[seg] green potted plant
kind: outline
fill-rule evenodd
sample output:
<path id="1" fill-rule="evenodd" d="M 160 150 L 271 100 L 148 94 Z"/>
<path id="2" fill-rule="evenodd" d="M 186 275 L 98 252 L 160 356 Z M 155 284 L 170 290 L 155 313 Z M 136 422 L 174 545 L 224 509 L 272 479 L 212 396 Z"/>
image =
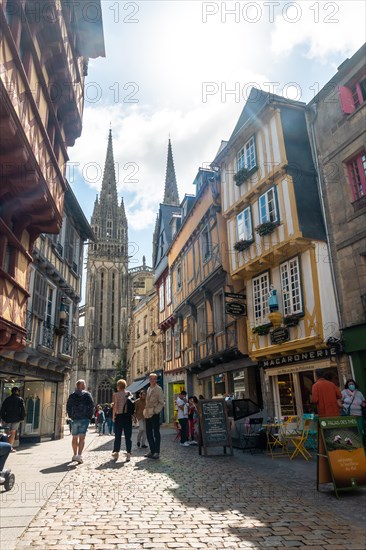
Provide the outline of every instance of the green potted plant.
<path id="1" fill-rule="evenodd" d="M 270 221 L 269 222 L 265 222 L 259 225 L 255 228 L 256 232 L 261 236 L 263 236 L 271 233 L 275 230 L 279 223 Z"/>
<path id="2" fill-rule="evenodd" d="M 245 168 L 240 169 L 233 177 L 234 181 L 235 181 L 236 185 L 240 185 L 246 181 L 248 177 L 248 169 L 244 167 Z"/>
<path id="3" fill-rule="evenodd" d="M 272 323 L 267 323 L 265 324 L 256 326 L 252 328 L 252 333 L 254 334 L 263 335 L 267 335 L 272 327 L 273 326 Z"/>
<path id="4" fill-rule="evenodd" d="M 252 238 L 251 240 L 241 239 L 234 244 L 234 249 L 239 252 L 246 251 L 244 250 L 248 249 L 253 242 Z"/>

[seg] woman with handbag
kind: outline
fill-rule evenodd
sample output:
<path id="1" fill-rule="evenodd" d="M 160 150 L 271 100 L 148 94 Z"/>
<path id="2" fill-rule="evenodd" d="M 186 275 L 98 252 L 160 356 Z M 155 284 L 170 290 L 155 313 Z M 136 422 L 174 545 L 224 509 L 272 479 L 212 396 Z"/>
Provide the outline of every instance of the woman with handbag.
<path id="1" fill-rule="evenodd" d="M 346 382 L 345 387 L 342 391 L 342 403 L 343 407 L 340 415 L 346 416 L 350 415 L 352 416 L 356 416 L 359 427 L 363 434 L 363 413 L 362 409 L 366 406 L 366 402 L 363 394 L 359 391 L 357 383 L 352 379 L 348 379 Z"/>

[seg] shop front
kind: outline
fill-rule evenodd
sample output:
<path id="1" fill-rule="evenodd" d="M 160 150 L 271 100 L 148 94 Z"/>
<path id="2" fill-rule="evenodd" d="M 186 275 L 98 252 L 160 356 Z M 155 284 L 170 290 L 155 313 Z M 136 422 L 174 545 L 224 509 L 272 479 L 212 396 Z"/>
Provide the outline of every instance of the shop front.
<path id="1" fill-rule="evenodd" d="M 267 406 L 269 414 L 279 418 L 286 416 L 299 416 L 303 414 L 316 412 L 316 406 L 311 402 L 312 386 L 316 381 L 315 370 L 324 369 L 330 376 L 332 380 L 338 387 L 342 387 L 343 381 L 340 375 L 337 356 L 332 349 L 321 349 L 290 355 L 277 357 L 260 362 L 260 366 L 264 368 L 264 376 L 267 398 Z"/>
<path id="2" fill-rule="evenodd" d="M 199 392 L 207 399 L 230 396 L 236 399 L 250 399 L 261 407 L 262 403 L 262 396 L 260 374 L 257 365 L 247 358 L 242 358 L 215 366 L 197 374 Z"/>
<path id="3" fill-rule="evenodd" d="M 180 392 L 184 390 L 188 393 L 186 377 L 186 372 L 181 370 L 179 372 L 171 373 L 167 370 L 164 375 L 165 383 L 165 422 L 170 423 L 174 422 L 177 418 L 177 413 L 176 400 Z"/>

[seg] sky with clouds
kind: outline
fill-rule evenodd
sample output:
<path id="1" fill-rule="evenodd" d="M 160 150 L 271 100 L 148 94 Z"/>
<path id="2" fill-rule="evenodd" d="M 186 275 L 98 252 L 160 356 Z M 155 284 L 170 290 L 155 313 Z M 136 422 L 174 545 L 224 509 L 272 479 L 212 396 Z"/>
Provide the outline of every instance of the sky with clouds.
<path id="1" fill-rule="evenodd" d="M 267 1 L 247 2 L 202 2 L 197 0 L 131 1 L 102 0 L 106 58 L 90 60 L 85 90 L 85 105 L 82 137 L 69 149 L 70 161 L 68 178 L 88 219 L 92 213 L 95 197 L 100 189 L 110 123 L 112 127 L 119 196 L 124 196 L 129 224 L 129 236 L 134 252 L 130 267 L 141 264 L 143 254 L 151 265 L 152 237 L 157 210 L 163 198 L 168 138 L 171 137 L 180 198 L 195 191 L 192 184 L 199 167 L 212 161 L 222 139 L 229 139 L 252 85 L 295 99 L 307 102 L 327 83 L 342 62 L 358 50 L 365 41 L 365 3 L 361 1 L 314 2 L 302 0 L 298 2 Z"/>

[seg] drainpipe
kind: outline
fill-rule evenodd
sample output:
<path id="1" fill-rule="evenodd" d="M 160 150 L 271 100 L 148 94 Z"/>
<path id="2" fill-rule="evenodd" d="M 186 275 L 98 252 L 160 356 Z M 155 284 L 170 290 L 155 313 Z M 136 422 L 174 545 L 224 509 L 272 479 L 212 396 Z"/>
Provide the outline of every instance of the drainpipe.
<path id="1" fill-rule="evenodd" d="M 317 106 L 314 102 L 308 111 L 310 112 L 309 121 L 313 154 L 316 169 L 318 176 L 317 181 L 321 207 L 325 225 L 326 239 L 328 248 L 330 263 L 331 276 L 334 289 L 338 321 L 339 329 L 341 331 L 341 311 L 338 291 L 331 250 L 331 246 L 326 213 L 324 196 L 323 192 L 322 179 L 319 163 L 315 134 L 314 124 L 318 114 L 317 110 Z"/>

